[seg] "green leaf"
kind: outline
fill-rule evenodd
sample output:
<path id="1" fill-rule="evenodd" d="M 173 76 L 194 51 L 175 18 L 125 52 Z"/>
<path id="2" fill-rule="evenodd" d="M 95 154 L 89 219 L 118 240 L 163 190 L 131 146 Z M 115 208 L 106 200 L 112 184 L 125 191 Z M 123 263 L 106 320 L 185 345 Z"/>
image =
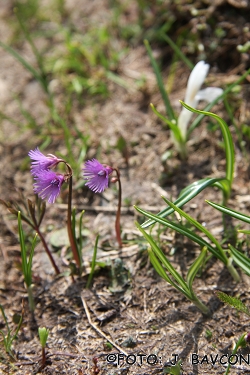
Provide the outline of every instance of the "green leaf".
<path id="1" fill-rule="evenodd" d="M 222 134 L 225 146 L 226 160 L 226 178 L 229 182 L 229 189 L 223 193 L 226 193 L 226 198 L 229 198 L 231 191 L 231 187 L 233 179 L 234 171 L 234 161 L 235 157 L 234 152 L 234 146 L 231 134 L 228 126 L 224 120 L 217 115 L 213 113 L 199 110 L 193 108 L 189 106 L 182 101 L 180 101 L 181 103 L 184 107 L 192 112 L 201 114 L 209 116 L 215 118 L 218 122 L 221 129 Z"/>
<path id="2" fill-rule="evenodd" d="M 229 182 L 227 179 L 223 178 L 214 178 L 208 177 L 195 182 L 191 184 L 182 190 L 179 196 L 175 202 L 174 203 L 177 207 L 181 207 L 189 201 L 196 196 L 203 190 L 208 187 L 213 186 L 219 187 L 223 191 L 229 187 Z M 174 212 L 173 208 L 168 207 L 157 214 L 157 216 L 163 218 L 169 215 Z M 146 228 L 154 224 L 156 220 L 148 220 L 142 224 L 142 228 Z"/>
<path id="3" fill-rule="evenodd" d="M 172 280 L 168 281 L 177 289 L 187 296 L 187 298 L 191 299 L 191 294 L 187 285 L 185 281 L 182 277 L 174 268 L 168 260 L 164 254 L 155 242 L 151 236 L 144 231 L 138 223 L 136 223 L 137 228 L 139 229 L 150 245 L 153 251 L 156 256 L 165 267 L 179 285 L 178 285 L 174 282 Z"/>
<path id="4" fill-rule="evenodd" d="M 238 230 L 239 233 L 243 233 L 249 235 L 250 234 L 250 230 Z"/>
<path id="5" fill-rule="evenodd" d="M 227 265 L 228 261 L 228 259 L 223 250 L 220 244 L 210 232 L 203 226 L 189 215 L 175 205 L 170 201 L 164 197 L 162 197 L 165 202 L 177 212 L 182 216 L 184 217 L 192 224 L 198 229 L 202 232 L 213 242 L 216 247 L 217 251 L 218 250 L 217 254 L 220 254 L 220 259 L 223 259 L 223 263 Z M 217 257 L 219 256 L 217 255 L 216 255 Z"/>
<path id="6" fill-rule="evenodd" d="M 27 274 L 28 274 L 27 265 L 27 254 L 26 247 L 25 243 L 24 234 L 21 221 L 21 213 L 22 212 L 18 211 L 18 228 L 21 251 L 22 267 L 23 274 L 26 282 Z"/>
<path id="7" fill-rule="evenodd" d="M 83 241 L 82 224 L 83 220 L 83 216 L 85 212 L 85 210 L 83 210 L 80 215 L 79 224 L 79 246 L 77 247 L 78 253 L 79 258 L 81 263 L 81 268 L 82 266 L 82 255 Z"/>
<path id="8" fill-rule="evenodd" d="M 191 240 L 198 244 L 202 247 L 206 246 L 208 250 L 224 263 L 226 265 L 224 256 L 222 257 L 220 253 L 204 239 L 196 234 L 192 231 L 182 225 L 171 222 L 166 219 L 160 217 L 156 215 L 150 213 L 136 206 L 134 206 L 135 209 L 142 214 L 147 217 L 169 228 L 174 230 L 183 235 L 187 237 Z"/>
<path id="9" fill-rule="evenodd" d="M 37 81 L 40 82 L 41 86 L 43 87 L 46 92 L 47 90 L 47 86 L 43 78 L 40 73 L 31 66 L 20 54 L 11 47 L 7 45 L 2 42 L 0 42 L 0 46 L 13 56 L 16 60 L 20 62 L 26 70 L 28 70 Z"/>
<path id="10" fill-rule="evenodd" d="M 49 329 L 46 329 L 44 326 L 43 328 L 39 327 L 38 329 L 39 337 L 42 348 L 45 348 L 49 333 Z"/>
<path id="11" fill-rule="evenodd" d="M 178 285 L 171 280 L 164 269 L 161 265 L 158 259 L 154 253 L 151 247 L 150 249 L 149 247 L 148 251 L 149 257 L 152 264 L 157 273 L 165 280 L 173 286 L 178 289 Z"/>
<path id="12" fill-rule="evenodd" d="M 173 366 L 164 368 L 164 374 L 175 375 L 181 375 L 182 373 L 182 369 L 181 364 L 182 366 L 182 360 L 180 360 Z"/>
<path id="13" fill-rule="evenodd" d="M 96 264 L 97 251 L 99 238 L 99 235 L 97 235 L 95 243 L 93 255 L 91 265 L 91 271 L 88 278 L 86 286 L 86 288 L 90 288 L 89 287 L 93 278 L 94 273 Z"/>
<path id="14" fill-rule="evenodd" d="M 169 120 L 158 112 L 152 103 L 150 103 L 150 106 L 153 111 L 158 117 L 159 118 L 168 125 L 171 131 L 173 132 L 174 136 L 178 143 L 182 143 L 183 141 L 180 129 L 176 124 L 176 121 L 174 124 L 174 122 Z"/>
<path id="15" fill-rule="evenodd" d="M 32 283 L 32 264 L 34 253 L 35 248 L 38 234 L 36 233 L 32 242 L 31 250 L 30 253 L 29 258 L 27 264 L 27 268 L 29 279 L 29 284 L 26 286 L 30 286 Z"/>
<path id="16" fill-rule="evenodd" d="M 230 244 L 229 243 L 229 247 L 231 255 L 235 263 L 249 276 L 250 276 L 250 259 L 242 253 L 235 248 Z"/>
<path id="17" fill-rule="evenodd" d="M 29 287 L 30 287 L 32 283 L 32 262 L 36 243 L 37 237 L 37 232 L 32 242 L 32 244 L 30 254 L 28 260 L 27 257 L 27 253 L 23 230 L 21 220 L 21 213 L 22 212 L 18 211 L 18 228 L 19 236 L 21 251 L 22 266 L 22 270 L 24 277 L 25 282 L 28 288 Z"/>
<path id="18" fill-rule="evenodd" d="M 249 224 L 250 224 L 250 217 L 246 215 L 229 208 L 225 206 L 206 200 L 207 203 L 218 210 L 235 218 L 245 222 Z"/>
<path id="19" fill-rule="evenodd" d="M 245 347 L 246 345 L 246 339 L 245 341 L 246 331 L 238 340 L 235 345 L 231 355 L 232 355 L 232 356 L 236 354 L 239 347 Z M 231 365 L 230 361 L 229 361 L 226 371 L 224 375 L 228 375 L 230 370 Z"/>
<path id="20" fill-rule="evenodd" d="M 192 264 L 189 269 L 187 275 L 187 283 L 189 287 L 190 290 L 192 290 L 192 285 L 195 277 L 197 273 L 201 267 L 203 263 L 207 253 L 207 249 L 208 248 L 204 247 L 199 255 L 196 259 Z"/>
<path id="21" fill-rule="evenodd" d="M 159 89 L 161 93 L 166 109 L 166 111 L 171 121 L 176 119 L 166 91 L 164 85 L 159 68 L 157 63 L 154 57 L 150 46 L 148 41 L 144 39 L 144 43 L 148 53 L 154 72 L 155 73 Z"/>
<path id="22" fill-rule="evenodd" d="M 194 67 L 193 63 L 183 54 L 181 50 L 172 40 L 167 34 L 161 33 L 161 37 L 168 43 L 178 56 L 179 58 L 183 60 L 190 69 L 193 69 Z"/>

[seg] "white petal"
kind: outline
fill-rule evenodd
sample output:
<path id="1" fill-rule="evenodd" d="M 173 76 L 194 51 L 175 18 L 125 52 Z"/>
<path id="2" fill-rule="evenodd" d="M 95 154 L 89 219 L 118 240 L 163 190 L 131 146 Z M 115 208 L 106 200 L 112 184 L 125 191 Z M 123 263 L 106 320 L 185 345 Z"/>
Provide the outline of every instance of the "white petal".
<path id="1" fill-rule="evenodd" d="M 209 103 L 216 99 L 218 96 L 222 95 L 223 91 L 221 88 L 213 87 L 208 87 L 204 89 L 199 91 L 195 97 L 195 98 L 197 101 L 204 100 L 208 102 Z"/>
<path id="2" fill-rule="evenodd" d="M 195 97 L 200 89 L 208 73 L 209 68 L 209 64 L 207 64 L 203 61 L 199 61 L 195 66 L 190 75 L 188 80 L 186 94 L 184 102 L 189 105 L 193 107 L 197 105 L 196 99 Z"/>
<path id="3" fill-rule="evenodd" d="M 183 108 L 178 118 L 178 126 L 184 139 L 185 139 L 187 130 L 187 127 L 190 121 L 193 114 L 194 113 L 190 111 L 185 108 Z"/>

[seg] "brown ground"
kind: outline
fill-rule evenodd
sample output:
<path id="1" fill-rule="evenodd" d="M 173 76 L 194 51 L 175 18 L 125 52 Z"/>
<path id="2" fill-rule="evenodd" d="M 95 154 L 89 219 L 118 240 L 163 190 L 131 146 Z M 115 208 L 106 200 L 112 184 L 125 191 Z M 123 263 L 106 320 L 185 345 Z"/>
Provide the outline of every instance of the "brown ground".
<path id="1" fill-rule="evenodd" d="M 248 305 L 249 278 L 242 273 L 242 282 L 236 284 L 220 262 L 212 258 L 194 284 L 195 291 L 213 313 L 212 317 L 205 317 L 181 295 L 157 275 L 148 261 L 146 242 L 139 240 L 139 232 L 135 229 L 134 220 L 141 220 L 132 208 L 134 204 L 156 213 L 165 206 L 161 198 L 162 193 L 174 200 L 182 188 L 195 181 L 208 176 L 223 176 L 225 161 L 219 129 L 208 132 L 208 119 L 195 131 L 189 143 L 190 153 L 187 160 L 181 161 L 173 149 L 169 131 L 165 129 L 149 108 L 150 101 L 163 113 L 164 108 L 150 63 L 142 41 L 144 34 L 129 43 L 129 48 L 121 59 L 117 72 L 127 84 L 126 88 L 110 81 L 108 85 L 110 94 L 107 100 L 85 96 L 83 104 L 74 98 L 68 121 L 69 128 L 74 135 L 73 124 L 82 132 L 90 134 L 91 142 L 86 158 L 97 157 L 103 162 L 118 166 L 121 171 L 124 212 L 122 216 L 122 233 L 125 244 L 122 250 L 117 250 L 114 233 L 116 191 L 110 188 L 101 196 L 95 195 L 75 182 L 74 203 L 78 210 L 86 209 L 85 219 L 86 237 L 83 252 L 85 269 L 81 278 L 75 277 L 75 283 L 69 275 L 56 277 L 40 243 L 36 249 L 33 267 L 34 291 L 36 306 L 34 317 L 30 314 L 20 266 L 20 253 L 16 222 L 1 205 L 0 274 L 0 301 L 10 322 L 14 314 L 20 314 L 24 302 L 24 321 L 13 347 L 15 358 L 12 362 L 1 348 L 0 374 L 98 374 L 134 374 L 162 374 L 173 354 L 183 361 L 183 374 L 223 374 L 226 367 L 218 363 L 213 367 L 210 361 L 197 366 L 191 363 L 191 353 L 199 353 L 200 359 L 205 355 L 221 356 L 231 352 L 235 341 L 250 327 L 247 317 L 220 303 L 214 293 L 216 289 L 238 296 Z M 0 58 L 0 110 L 20 123 L 15 124 L 6 119 L 2 119 L 0 132 L 1 176 L 1 199 L 20 201 L 19 189 L 26 198 L 34 199 L 27 152 L 42 143 L 47 131 L 43 129 L 48 115 L 45 96 L 39 85 L 13 57 L 1 49 Z M 207 81 L 208 85 L 224 87 L 239 78 L 249 66 L 249 55 L 237 51 L 236 46 L 250 39 L 249 1 L 245 0 L 209 2 L 196 1 L 191 5 L 184 1 L 177 2 L 165 1 L 161 7 L 169 7 L 169 12 L 176 17 L 175 26 L 171 28 L 170 36 L 175 40 L 183 28 L 191 29 L 191 35 L 196 36 L 195 51 L 184 41 L 182 50 L 194 63 L 203 58 L 212 66 Z M 222 103 L 214 107 L 213 111 L 223 117 L 230 126 L 235 143 L 236 161 L 233 189 L 229 204 L 232 208 L 248 213 L 250 192 L 248 158 L 243 155 L 235 129 Z M 48 206 L 43 226 L 48 242 L 57 243 L 56 261 L 63 272 L 68 271 L 69 255 L 62 231 L 54 240 L 55 231 L 66 227 L 66 193 L 52 206 Z M 84 1 L 69 0 L 64 3 L 67 10 L 64 22 L 71 21 L 80 32 L 84 32 L 83 18 L 97 24 L 109 20 L 112 3 L 104 0 Z M 185 275 L 186 270 L 201 249 L 170 231 L 163 231 L 160 237 L 161 245 L 177 269 Z M 204 203 L 204 199 L 220 202 L 221 193 L 209 188 L 184 207 L 186 212 L 204 222 L 209 230 L 220 239 L 223 235 L 221 215 Z M 243 124 L 249 125 L 249 87 L 246 79 L 237 93 L 231 93 L 228 99 L 233 110 L 237 129 L 241 132 Z M 178 61 L 170 95 L 176 114 L 181 110 L 178 100 L 184 98 L 186 82 L 190 71 L 183 62 Z M 0 12 L 0 32 L 2 41 L 8 43 L 12 40 L 13 4 L 2 0 Z M 91 290 L 85 289 L 96 233 L 100 234 L 98 261 L 106 262 L 106 267 L 96 272 Z M 155 53 L 163 63 L 163 74 L 167 82 L 173 55 L 170 46 L 155 41 L 152 45 Z M 41 352 L 36 328 L 44 326 L 50 329 L 47 347 L 47 361 L 45 369 L 41 369 Z M 51 131 L 52 141 L 45 152 L 68 154 L 60 131 Z M 111 354 L 133 354 L 137 356 L 137 364 L 122 363 L 118 368 L 108 363 Z M 145 20 L 145 33 L 153 25 L 165 21 L 160 19 L 163 9 L 152 6 Z M 121 25 L 128 25 L 138 18 L 138 7 L 129 2 L 120 20 Z M 36 120 L 40 130 L 27 128 L 16 97 Z M 21 41 L 14 46 L 32 64 L 36 63 L 27 42 Z M 66 104 L 63 89 L 59 82 L 54 82 L 58 108 L 62 110 Z M 128 149 L 128 168 L 123 155 L 115 147 L 121 134 L 126 141 Z M 250 365 L 239 363 L 230 370 L 232 374 L 250 374 Z M 151 365 L 144 361 L 139 367 L 140 354 L 155 354 L 159 362 Z M 225 32 L 220 38 L 215 36 L 211 18 Z M 37 47 L 46 49 L 50 41 L 40 36 Z M 161 156 L 168 150 L 173 150 L 171 158 L 164 163 Z M 191 8 L 203 9 L 200 16 L 191 17 Z M 139 88 L 134 81 L 143 77 L 146 82 Z M 117 346 L 110 349 L 102 333 Z M 89 324 L 86 314 L 88 310 L 93 323 L 101 332 Z M 208 30 L 202 33 L 198 26 L 207 22 Z M 242 235 L 239 239 L 247 251 L 247 243 Z M 249 151 L 248 138 L 244 137 L 245 151 Z M 119 260 L 123 263 L 118 276 L 116 271 Z M 54 39 L 55 49 L 60 47 L 61 40 Z M 206 52 L 199 52 L 198 43 L 202 43 Z M 213 333 L 210 339 L 205 336 L 208 329 Z M 249 352 L 247 347 L 241 352 L 246 357 Z M 0 329 L 6 330 L 1 317 Z M 95 356 L 98 360 L 96 369 L 93 361 Z M 76 138 L 75 154 L 79 151 Z"/>

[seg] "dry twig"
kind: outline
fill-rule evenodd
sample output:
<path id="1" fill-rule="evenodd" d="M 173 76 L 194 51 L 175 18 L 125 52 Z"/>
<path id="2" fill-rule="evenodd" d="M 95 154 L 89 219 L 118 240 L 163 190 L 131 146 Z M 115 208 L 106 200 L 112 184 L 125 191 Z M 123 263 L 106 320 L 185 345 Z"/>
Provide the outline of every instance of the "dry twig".
<path id="1" fill-rule="evenodd" d="M 98 332 L 98 334 L 104 338 L 109 342 L 120 352 L 126 356 L 128 356 L 128 355 L 121 347 L 116 344 L 110 339 L 109 339 L 107 335 L 106 335 L 92 322 L 89 310 L 86 302 L 83 296 L 81 295 L 82 302 L 85 310 L 85 312 L 87 316 L 88 321 L 92 328 Z"/>

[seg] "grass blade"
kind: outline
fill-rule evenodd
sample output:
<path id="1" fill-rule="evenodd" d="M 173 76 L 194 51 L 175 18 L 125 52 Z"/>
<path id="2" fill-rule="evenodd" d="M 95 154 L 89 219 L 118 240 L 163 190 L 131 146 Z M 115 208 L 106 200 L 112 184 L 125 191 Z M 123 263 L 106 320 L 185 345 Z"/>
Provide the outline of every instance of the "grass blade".
<path id="1" fill-rule="evenodd" d="M 154 57 L 150 46 L 148 41 L 144 39 L 144 43 L 148 53 L 154 72 L 155 73 L 159 89 L 161 93 L 166 109 L 166 111 L 171 121 L 174 120 L 176 123 L 176 118 L 166 91 L 164 85 L 160 71 L 157 63 Z"/>
<path id="2" fill-rule="evenodd" d="M 40 83 L 46 91 L 46 85 L 44 85 L 44 81 L 39 72 L 30 65 L 22 56 L 11 47 L 7 45 L 0 41 L 0 46 L 13 56 L 14 58 L 22 64 L 25 69 L 29 71 L 36 80 L 40 82 Z"/>
<path id="3" fill-rule="evenodd" d="M 194 67 L 194 66 L 190 60 L 184 55 L 180 49 L 167 34 L 162 33 L 160 34 L 163 40 L 166 41 L 175 52 L 181 60 L 183 60 L 190 69 L 193 69 Z"/>

